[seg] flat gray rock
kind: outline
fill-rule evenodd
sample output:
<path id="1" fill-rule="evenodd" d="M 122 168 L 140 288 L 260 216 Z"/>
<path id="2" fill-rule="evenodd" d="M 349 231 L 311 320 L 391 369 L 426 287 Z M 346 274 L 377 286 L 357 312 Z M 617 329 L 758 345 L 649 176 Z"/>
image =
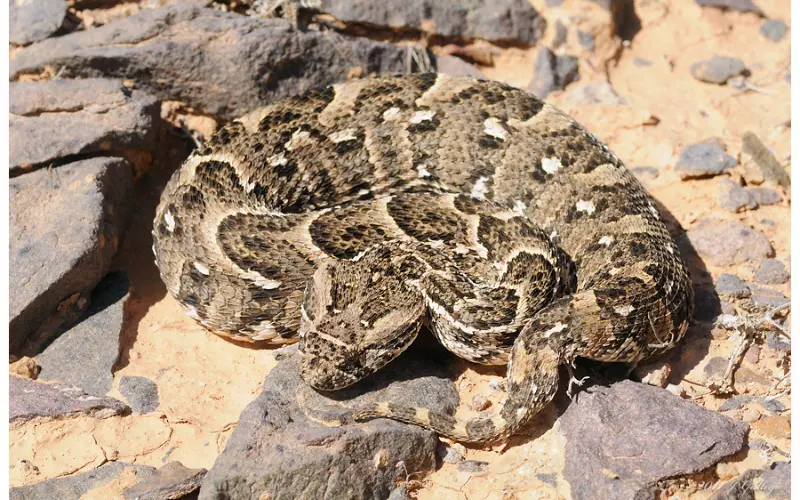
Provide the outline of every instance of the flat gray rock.
<path id="1" fill-rule="evenodd" d="M 560 419 L 561 429 L 566 438 L 564 478 L 570 483 L 572 496 L 575 500 L 604 498 L 625 499 L 649 498 L 647 491 L 650 485 L 662 479 L 701 471 L 742 448 L 748 427 L 744 422 L 739 422 L 680 398 L 663 389 L 626 380 L 607 387 L 595 386 L 579 394 L 576 401 L 570 405 Z"/>
<path id="2" fill-rule="evenodd" d="M 713 56 L 712 58 L 694 63 L 690 68 L 690 72 L 694 78 L 700 81 L 722 85 L 726 83 L 732 77 L 742 74 L 746 69 L 744 64 L 741 59 L 723 56 Z"/>
<path id="3" fill-rule="evenodd" d="M 577 57 L 566 55 L 556 56 L 548 47 L 542 47 L 538 52 L 534 68 L 534 77 L 527 90 L 533 93 L 538 97 L 543 99 L 551 92 L 557 90 L 563 90 L 566 86 L 575 81 L 579 80 L 579 70 Z"/>
<path id="4" fill-rule="evenodd" d="M 526 45 L 534 45 L 540 38 L 545 27 L 545 21 L 527 0 L 413 0 L 401 2 L 388 2 L 381 0 L 363 0 L 356 2 L 349 0 L 322 0 L 318 10 L 331 15 L 346 23 L 355 23 L 383 27 L 412 29 L 427 32 L 444 38 L 473 39 L 481 39 L 496 42 L 514 42 Z"/>
<path id="5" fill-rule="evenodd" d="M 790 274 L 783 263 L 775 259 L 762 259 L 759 263 L 759 267 L 754 273 L 754 279 L 757 283 L 764 284 L 782 284 L 789 280 Z"/>
<path id="6" fill-rule="evenodd" d="M 743 187 L 727 177 L 720 180 L 718 188 L 717 198 L 719 207 L 734 212 L 739 212 L 747 209 L 752 210 L 764 205 L 769 205 L 781 202 L 783 197 L 776 191 L 772 189 L 763 187 Z"/>
<path id="7" fill-rule="evenodd" d="M 752 304 L 763 310 L 771 309 L 783 305 L 790 300 L 782 293 L 776 290 L 769 288 L 761 287 L 754 284 L 750 284 L 749 287 L 751 291 L 750 300 Z"/>
<path id="8" fill-rule="evenodd" d="M 9 165 L 12 175 L 20 173 L 32 165 L 42 165 L 73 155 L 106 152 L 117 152 L 127 149 L 153 150 L 159 121 L 160 103 L 152 96 L 144 92 L 125 88 L 120 80 L 102 79 L 56 80 L 26 83 L 12 82 L 10 86 L 10 138 Z"/>
<path id="9" fill-rule="evenodd" d="M 697 5 L 705 7 L 713 7 L 725 10 L 729 10 L 743 12 L 749 12 L 756 13 L 763 16 L 763 11 L 751 0 L 695 0 Z"/>
<path id="10" fill-rule="evenodd" d="M 110 77 L 135 80 L 137 87 L 162 99 L 178 100 L 201 111 L 225 120 L 233 119 L 277 99 L 329 84 L 344 81 L 353 67 L 360 67 L 365 73 L 405 72 L 407 49 L 390 44 L 359 38 L 351 38 L 328 32 L 301 32 L 294 29 L 289 21 L 278 19 L 261 19 L 183 4 L 147 10 L 90 30 L 76 32 L 32 45 L 19 52 L 10 64 L 11 80 L 25 73 L 38 73 L 47 66 L 58 67 L 63 78 Z"/>
<path id="11" fill-rule="evenodd" d="M 9 374 L 9 421 L 12 428 L 34 419 L 43 418 L 52 418 L 84 414 L 98 418 L 105 418 L 123 413 L 127 408 L 125 404 L 113 398 L 89 395 L 79 388 L 66 386 L 59 384 L 47 384 Z"/>
<path id="12" fill-rule="evenodd" d="M 9 15 L 9 42 L 13 44 L 24 45 L 45 39 L 54 33 L 61 27 L 67 13 L 67 3 L 63 0 L 30 0 L 24 1 L 10 0 Z"/>
<path id="13" fill-rule="evenodd" d="M 157 385 L 148 378 L 135 376 L 122 376 L 119 383 L 119 390 L 128 402 L 132 410 L 137 413 L 144 414 L 151 412 L 157 409 L 159 405 L 159 398 Z"/>
<path id="14" fill-rule="evenodd" d="M 112 272 L 100 281 L 91 294 L 91 303 L 82 319 L 52 342 L 35 360 L 42 367 L 38 379 L 45 381 L 54 381 L 79 387 L 93 395 L 104 395 L 110 390 L 113 382 L 112 368 L 119 358 L 125 304 L 129 297 L 130 281 L 124 272 Z"/>
<path id="15" fill-rule="evenodd" d="M 123 491 L 123 499 L 128 500 L 169 500 L 182 498 L 198 489 L 207 469 L 190 469 L 175 461 L 168 463 L 154 472 L 150 477 L 137 483 Z"/>
<path id="16" fill-rule="evenodd" d="M 758 31 L 765 37 L 775 42 L 782 40 L 788 31 L 788 27 L 785 22 L 778 20 L 765 20 Z"/>
<path id="17" fill-rule="evenodd" d="M 329 394 L 334 400 L 319 393 L 299 379 L 297 363 L 299 357 L 296 346 L 280 349 L 281 362 L 267 375 L 261 395 L 244 410 L 224 450 L 206 476 L 199 495 L 199 499 L 268 498 L 272 500 L 306 498 L 387 498 L 396 484 L 396 478 L 433 469 L 438 440 L 432 431 L 384 419 L 350 425 L 329 426 L 319 423 L 345 417 L 350 412 L 344 405 L 355 408 L 370 402 L 391 401 L 399 404 L 428 407 L 438 411 L 451 412 L 459 401 L 453 384 L 442 371 L 442 362 L 433 363 L 421 349 L 406 353 L 376 374 L 347 389 Z M 402 461 L 406 468 L 397 466 Z"/>
<path id="18" fill-rule="evenodd" d="M 75 294 L 88 294 L 105 274 L 116 251 L 129 213 L 129 197 L 132 187 L 132 166 L 121 158 L 99 157 L 66 164 L 51 170 L 43 169 L 9 180 L 10 196 L 10 245 L 9 249 L 10 271 L 10 346 L 12 350 L 20 346 L 25 340 L 46 318 L 55 313 L 60 303 Z"/>
<path id="19" fill-rule="evenodd" d="M 683 150 L 675 167 L 682 179 L 687 179 L 709 177 L 723 173 L 733 167 L 737 164 L 737 160 L 726 153 L 719 145 L 711 143 L 699 143 L 688 146 Z"/>
<path id="20" fill-rule="evenodd" d="M 715 289 L 720 294 L 731 296 L 737 298 L 747 298 L 750 294 L 750 290 L 742 279 L 737 276 L 730 274 L 721 274 L 715 282 Z"/>
<path id="21" fill-rule="evenodd" d="M 111 462 L 91 471 L 62 478 L 51 479 L 27 486 L 10 489 L 10 500 L 78 499 L 90 490 L 101 487 L 118 478 L 127 469 L 134 469 L 138 481 L 143 480 L 153 474 L 154 467 L 118 462 Z"/>
<path id="22" fill-rule="evenodd" d="M 774 252 L 768 239 L 760 232 L 738 221 L 729 221 L 713 217 L 707 217 L 699 222 L 697 226 L 686 232 L 687 236 L 692 245 L 702 258 L 712 265 L 723 266 L 738 264 L 772 256 Z"/>

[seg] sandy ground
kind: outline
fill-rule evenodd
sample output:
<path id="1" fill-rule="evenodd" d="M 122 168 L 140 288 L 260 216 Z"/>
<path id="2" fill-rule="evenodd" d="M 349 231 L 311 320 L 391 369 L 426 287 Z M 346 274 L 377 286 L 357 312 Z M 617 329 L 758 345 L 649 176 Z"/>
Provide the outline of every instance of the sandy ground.
<path id="1" fill-rule="evenodd" d="M 719 138 L 733 157 L 740 153 L 742 133 L 752 131 L 787 165 L 790 153 L 790 83 L 783 78 L 789 73 L 790 36 L 776 44 L 758 34 L 762 20 L 755 15 L 699 8 L 692 0 L 636 0 L 636 10 L 642 21 L 642 32 L 612 60 L 617 48 L 608 31 L 607 12 L 593 3 L 568 0 L 560 7 L 546 7 L 544 0 L 533 0 L 533 5 L 549 19 L 545 41 L 552 39 L 555 19 L 561 18 L 571 31 L 564 52 L 581 55 L 581 81 L 547 99 L 575 117 L 609 145 L 630 167 L 653 166 L 661 170 L 657 179 L 643 179 L 647 188 L 684 230 L 692 228 L 698 220 L 712 213 L 748 224 L 768 236 L 778 258 L 789 266 L 790 197 L 786 191 L 782 203 L 736 214 L 716 208 L 717 178 L 682 182 L 673 167 L 683 147 L 706 139 Z M 88 417 L 31 423 L 10 431 L 11 465 L 27 459 L 38 466 L 38 474 L 12 466 L 11 485 L 19 486 L 92 469 L 111 459 L 160 467 L 167 460 L 179 460 L 189 468 L 211 467 L 235 427 L 240 412 L 260 391 L 265 376 L 275 364 L 272 349 L 241 346 L 207 332 L 187 316 L 161 284 L 150 252 L 152 211 L 167 174 L 155 170 L 138 184 L 139 207 L 114 266 L 129 271 L 134 291 L 126 315 L 122 357 L 116 369 L 112 397 L 124 399 L 116 388 L 123 375 L 145 376 L 157 383 L 161 405 L 155 413 L 97 420 Z M 564 467 L 564 445 L 553 405 L 519 436 L 514 437 L 505 449 L 464 448 L 465 458 L 490 463 L 485 473 L 459 472 L 455 464 L 446 464 L 426 477 L 410 477 L 418 499 L 570 498 L 570 486 L 557 475 Z M 773 351 L 756 346 L 746 355 L 733 385 L 739 394 L 775 395 L 790 410 L 774 416 L 751 414 L 759 409 L 728 412 L 730 416 L 751 421 L 750 439 L 759 438 L 789 452 L 788 432 L 791 406 L 787 389 L 773 386 L 787 371 L 786 363 Z M 674 372 L 669 381 L 683 388 L 687 396 L 706 408 L 717 409 L 725 400 L 710 393 L 703 369 L 710 358 L 730 356 L 739 338 L 718 327 L 709 342 L 689 337 L 668 359 Z M 718 481 L 729 479 L 748 469 L 766 466 L 766 455 L 756 450 L 740 453 L 702 474 L 673 483 L 670 498 L 706 498 Z M 762 91 L 750 91 L 698 82 L 689 73 L 690 64 L 713 55 L 729 55 L 741 58 L 753 74 L 749 81 Z M 528 49 L 497 49 L 494 67 L 479 67 L 487 77 L 526 88 L 532 77 L 536 48 Z M 477 394 L 498 403 L 500 394 L 488 388 L 490 379 L 502 377 L 504 372 L 466 365 L 457 382 L 465 409 Z M 569 94 L 582 84 L 607 80 L 629 104 L 574 105 Z M 789 21 L 790 0 L 757 1 L 768 17 Z M 723 273 L 752 277 L 752 268 L 745 265 L 728 268 L 706 266 L 710 275 L 694 279 L 708 282 Z M 575 39 L 574 27 L 595 33 L 597 49 L 590 55 Z M 741 165 L 729 175 L 736 180 L 746 175 Z M 773 287 L 789 297 L 789 284 Z M 197 128 L 214 129 L 206 118 Z M 650 60 L 650 66 L 637 65 L 636 58 Z M 134 479 L 120 479 L 120 490 Z"/>

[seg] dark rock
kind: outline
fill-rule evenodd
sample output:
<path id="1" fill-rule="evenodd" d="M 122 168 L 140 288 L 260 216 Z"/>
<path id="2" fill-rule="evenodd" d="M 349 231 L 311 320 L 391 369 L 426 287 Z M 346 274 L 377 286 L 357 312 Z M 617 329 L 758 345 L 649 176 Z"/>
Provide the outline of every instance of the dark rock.
<path id="1" fill-rule="evenodd" d="M 563 56 L 556 56 L 548 47 L 542 47 L 539 51 L 535 63 L 533 80 L 529 86 L 528 90 L 541 98 L 545 98 L 549 93 L 555 90 L 562 90 L 569 84 L 579 79 L 579 70 L 577 57 L 565 55 Z"/>
<path id="2" fill-rule="evenodd" d="M 144 414 L 151 412 L 157 409 L 159 405 L 159 400 L 158 389 L 155 383 L 148 378 L 135 376 L 122 376 L 119 385 L 119 391 L 125 397 L 133 411 L 137 413 Z"/>
<path id="3" fill-rule="evenodd" d="M 697 226 L 687 231 L 687 236 L 692 245 L 702 258 L 712 265 L 721 266 L 740 264 L 748 261 L 772 256 L 774 252 L 768 239 L 761 233 L 737 221 L 729 221 L 713 217 L 708 217 L 700 221 Z"/>
<path id="4" fill-rule="evenodd" d="M 589 32 L 585 32 L 577 29 L 577 36 L 579 44 L 586 49 L 592 53 L 595 49 L 595 39 L 593 34 Z"/>
<path id="5" fill-rule="evenodd" d="M 145 480 L 139 481 L 134 485 L 127 488 L 123 491 L 123 499 L 128 500 L 170 500 L 180 498 L 198 489 L 207 469 L 190 469 L 175 461 L 168 463 L 154 472 L 150 477 Z"/>
<path id="6" fill-rule="evenodd" d="M 351 23 L 426 31 L 426 20 L 433 27 L 431 33 L 444 38 L 475 39 L 482 39 L 495 42 L 513 42 L 533 46 L 539 40 L 545 27 L 545 21 L 527 0 L 453 0 L 444 2 L 435 0 L 414 0 L 403 2 L 387 2 L 380 0 L 362 0 L 358 2 L 347 0 L 322 0 L 318 10 L 331 15 L 346 23 Z"/>
<path id="7" fill-rule="evenodd" d="M 178 100 L 201 111 L 225 120 L 235 118 L 277 99 L 329 84 L 344 81 L 353 67 L 360 67 L 364 73 L 403 72 L 406 67 L 407 49 L 362 38 L 351 38 L 332 33 L 296 31 L 287 20 L 255 18 L 182 4 L 149 10 L 92 29 L 71 33 L 56 39 L 45 40 L 20 51 L 10 63 L 11 78 L 15 79 L 24 74 L 39 73 L 47 66 L 58 67 L 63 78 L 99 76 L 133 79 L 136 86 L 162 99 Z"/>
<path id="8" fill-rule="evenodd" d="M 155 98 L 143 92 L 125 88 L 120 80 L 102 79 L 82 80 L 55 80 L 25 83 L 11 82 L 10 87 L 10 167 L 12 175 L 19 173 L 28 166 L 46 164 L 71 155 L 116 151 L 127 149 L 153 150 L 161 106 Z"/>
<path id="9" fill-rule="evenodd" d="M 556 49 L 565 43 L 566 43 L 568 35 L 568 31 L 566 26 L 560 20 L 556 20 L 555 25 L 555 34 L 551 43 L 552 48 Z"/>
<path id="10" fill-rule="evenodd" d="M 350 408 L 357 408 L 369 402 L 390 401 L 405 405 L 429 407 L 437 411 L 451 412 L 459 400 L 452 382 L 444 378 L 441 361 L 434 363 L 422 348 L 405 354 L 374 375 L 347 389 L 324 396 L 302 382 L 297 373 L 298 356 L 296 346 L 280 349 L 281 360 L 266 378 L 261 395 L 242 412 L 236 429 L 205 479 L 200 492 L 200 499 L 235 498 L 386 498 L 394 487 L 396 478 L 434 468 L 438 440 L 433 432 L 384 419 L 350 425 L 326 426 L 322 422 L 346 419 Z"/>
<path id="11" fill-rule="evenodd" d="M 9 375 L 9 419 L 11 427 L 15 427 L 33 419 L 46 418 L 53 418 L 80 414 L 84 414 L 98 418 L 105 418 L 123 413 L 127 408 L 125 404 L 113 398 L 88 395 L 79 388 L 66 386 L 58 384 L 47 384 L 20 377 Z"/>
<path id="12" fill-rule="evenodd" d="M 720 294 L 731 296 L 737 298 L 747 298 L 750 294 L 750 290 L 742 279 L 737 276 L 730 274 L 721 274 L 715 282 L 715 289 Z"/>
<path id="13" fill-rule="evenodd" d="M 757 283 L 764 284 L 782 284 L 789 280 L 790 276 L 783 263 L 775 259 L 761 259 L 759 268 L 754 273 L 754 279 Z"/>
<path id="14" fill-rule="evenodd" d="M 686 147 L 681 154 L 675 167 L 682 179 L 698 178 L 707 177 L 718 175 L 728 170 L 737 164 L 737 160 L 726 153 L 719 145 L 712 143 L 698 143 Z"/>
<path id="15" fill-rule="evenodd" d="M 766 20 L 761 26 L 759 32 L 765 37 L 775 42 L 780 42 L 786 34 L 788 30 L 786 23 L 780 20 Z"/>
<path id="16" fill-rule="evenodd" d="M 471 460 L 465 460 L 458 463 L 457 470 L 462 472 L 477 473 L 485 471 L 488 467 L 488 463 L 483 461 Z"/>
<path id="17" fill-rule="evenodd" d="M 98 489 L 120 477 L 128 469 L 134 469 L 138 481 L 148 478 L 155 471 L 154 467 L 118 462 L 110 462 L 94 470 L 87 472 L 66 477 L 47 480 L 32 485 L 10 489 L 10 500 L 19 500 L 62 499 L 78 499 L 91 490 Z"/>
<path id="18" fill-rule="evenodd" d="M 737 477 L 719 486 L 709 500 L 751 500 L 755 499 L 772 500 L 787 500 L 791 498 L 791 462 L 773 462 L 766 470 L 749 470 Z"/>
<path id="19" fill-rule="evenodd" d="M 67 13 L 67 3 L 63 0 L 33 0 L 25 2 L 10 0 L 9 15 L 9 42 L 13 44 L 24 45 L 45 39 L 54 33 L 61 27 Z"/>
<path id="20" fill-rule="evenodd" d="M 709 83 L 724 84 L 731 78 L 745 72 L 745 65 L 740 59 L 722 56 L 713 56 L 712 58 L 694 63 L 690 68 L 691 75 L 697 80 Z"/>
<path id="21" fill-rule="evenodd" d="M 59 304 L 75 294 L 88 294 L 105 274 L 116 251 L 128 214 L 128 198 L 132 185 L 132 170 L 130 164 L 120 158 L 100 157 L 67 164 L 52 170 L 42 170 L 10 179 L 10 314 L 10 345 L 12 350 L 20 346 L 25 340 L 47 317 L 56 312 Z"/>
<path id="22" fill-rule="evenodd" d="M 571 486 L 573 499 L 615 498 L 622 499 L 645 498 L 649 486 L 661 479 L 700 471 L 742 448 L 748 426 L 673 395 L 662 389 L 625 380 L 607 387 L 596 386 L 582 393 L 567 409 L 560 419 L 562 431 L 566 438 L 566 448 L 564 476 Z"/>
<path id="23" fill-rule="evenodd" d="M 702 7 L 713 7 L 725 10 L 729 10 L 743 12 L 750 12 L 763 15 L 762 10 L 754 4 L 752 0 L 695 0 L 697 4 Z"/>
<path id="24" fill-rule="evenodd" d="M 765 310 L 780 306 L 788 302 L 788 298 L 779 291 L 756 286 L 752 284 L 748 286 L 751 290 L 751 294 L 750 299 L 753 305 Z"/>
<path id="25" fill-rule="evenodd" d="M 111 388 L 113 381 L 112 369 L 119 357 L 125 305 L 129 296 L 130 282 L 124 272 L 111 272 L 103 279 L 92 292 L 91 304 L 86 312 L 86 317 L 60 336 L 40 354 L 35 358 L 42 369 L 38 378 L 44 381 L 55 381 L 79 387 L 92 394 L 99 395 L 106 394 Z"/>

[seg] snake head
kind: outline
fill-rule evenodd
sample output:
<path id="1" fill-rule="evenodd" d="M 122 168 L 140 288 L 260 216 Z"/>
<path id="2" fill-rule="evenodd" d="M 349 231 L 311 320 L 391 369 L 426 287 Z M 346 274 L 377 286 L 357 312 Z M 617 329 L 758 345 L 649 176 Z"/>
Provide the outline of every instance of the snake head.
<path id="1" fill-rule="evenodd" d="M 320 265 L 307 286 L 301 313 L 300 374 L 305 381 L 316 389 L 327 391 L 342 389 L 375 372 L 394 359 L 407 348 L 416 337 L 425 312 L 424 300 L 416 285 L 419 277 L 425 270 L 425 264 L 415 256 L 399 251 L 403 247 L 387 244 L 369 250 L 353 260 L 329 260 Z"/>

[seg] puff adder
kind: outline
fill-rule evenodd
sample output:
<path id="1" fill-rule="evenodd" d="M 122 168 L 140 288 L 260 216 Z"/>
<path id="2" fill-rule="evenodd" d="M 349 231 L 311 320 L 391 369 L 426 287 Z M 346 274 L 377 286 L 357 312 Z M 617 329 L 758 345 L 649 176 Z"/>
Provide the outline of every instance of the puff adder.
<path id="1" fill-rule="evenodd" d="M 579 356 L 597 360 L 634 363 L 672 348 L 685 333 L 692 313 L 693 292 L 679 253 L 649 195 L 615 155 L 575 120 L 530 94 L 500 83 L 446 75 L 424 74 L 356 80 L 305 93 L 264 107 L 228 124 L 188 159 L 167 184 L 154 221 L 154 253 L 164 284 L 190 315 L 212 331 L 245 341 L 300 342 L 302 378 L 321 391 L 344 388 L 378 370 L 404 351 L 424 325 L 451 352 L 475 363 L 507 365 L 507 397 L 501 409 L 493 415 L 464 420 L 422 408 L 405 408 L 386 402 L 355 411 L 356 420 L 385 417 L 423 426 L 463 442 L 493 442 L 513 434 L 554 397 L 560 367 Z"/>

